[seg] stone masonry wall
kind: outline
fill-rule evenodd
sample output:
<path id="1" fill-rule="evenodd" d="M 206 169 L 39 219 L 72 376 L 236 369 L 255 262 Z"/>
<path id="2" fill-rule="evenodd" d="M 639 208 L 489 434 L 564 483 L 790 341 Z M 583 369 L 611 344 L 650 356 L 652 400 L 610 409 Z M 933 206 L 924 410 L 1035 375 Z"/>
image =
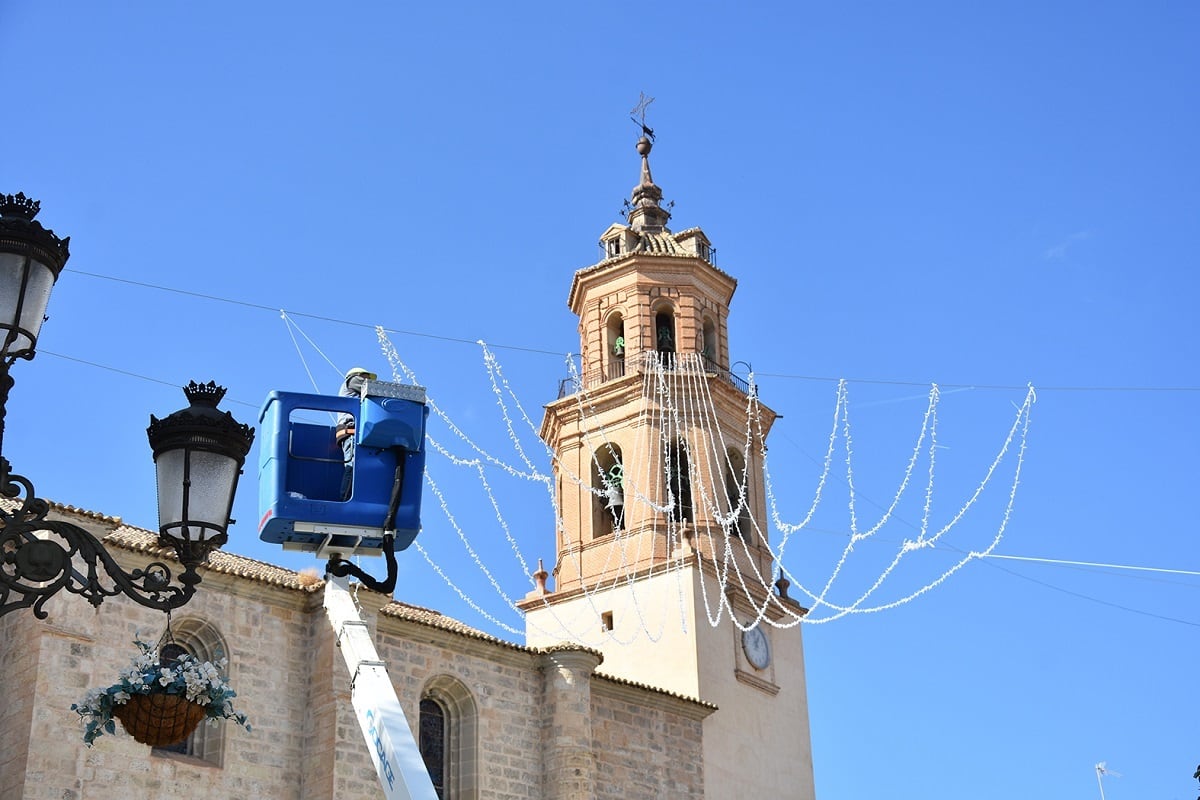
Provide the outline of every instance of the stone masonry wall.
<path id="1" fill-rule="evenodd" d="M 541 677 L 530 654 L 515 648 L 472 639 L 404 621 L 380 617 L 379 647 L 409 722 L 415 733 L 421 697 L 428 686 L 447 679 L 458 682 L 470 697 L 476 716 L 474 741 L 459 742 L 460 758 L 474 751 L 475 774 L 460 776 L 462 790 L 455 797 L 497 800 L 536 800 L 541 797 L 541 751 L 538 704 L 541 696 Z"/>
<path id="2" fill-rule="evenodd" d="M 122 598 L 111 598 L 97 611 L 77 597 L 63 594 L 52 601 L 50 621 L 41 624 L 26 614 L 18 626 L 33 633 L 39 642 L 37 680 L 32 689 L 35 710 L 28 727 L 5 730 L 5 747 L 11 741 L 29 742 L 24 786 L 6 781 L 0 792 L 4 800 L 75 800 L 103 796 L 109 797 L 204 800 L 233 797 L 267 797 L 286 800 L 302 798 L 300 775 L 308 666 L 304 660 L 306 614 L 304 597 L 258 586 L 257 598 L 222 589 L 222 584 L 246 583 L 227 576 L 206 576 L 203 587 L 189 606 L 175 615 L 206 619 L 219 629 L 229 650 L 231 683 L 240 693 L 234 704 L 251 716 L 252 733 L 226 723 L 223 766 L 178 755 L 165 755 L 138 743 L 122 731 L 101 737 L 91 749 L 82 744 L 82 724 L 70 708 L 89 688 L 109 686 L 136 652 L 132 639 L 156 641 L 165 628 L 166 616 Z"/>
<path id="3" fill-rule="evenodd" d="M 656 704 L 646 703 L 642 692 L 630 692 L 628 687 L 602 679 L 593 680 L 591 696 L 592 730 L 597 775 L 595 799 L 627 800 L 631 798 L 670 798 L 674 800 L 701 800 L 704 796 L 701 719 L 669 711 Z"/>
<path id="4" fill-rule="evenodd" d="M 349 676 L 336 649 L 332 632 L 323 612 L 317 607 L 310 614 L 305 633 L 308 653 L 309 679 L 307 704 L 303 725 L 303 762 L 301 766 L 301 784 L 305 797 L 335 797 L 335 755 L 340 730 L 348 724 L 341 717 L 349 697 Z"/>
<path id="5" fill-rule="evenodd" d="M 29 741 L 28 735 L 34 710 L 35 691 L 30 688 L 37 685 L 39 653 L 39 640 L 31 626 L 20 625 L 18 621 L 21 615 L 33 616 L 31 611 L 17 611 L 0 620 L 0 640 L 4 643 L 0 650 L 0 696 L 6 699 L 0 705 L 0 794 L 9 793 L 19 797 L 24 787 Z"/>
<path id="6" fill-rule="evenodd" d="M 55 597 L 46 623 L 18 611 L 0 622 L 0 686 L 11 700 L 0 708 L 0 800 L 89 800 L 106 796 L 131 800 L 224 800 L 231 797 L 279 800 L 378 800 L 381 790 L 350 703 L 349 676 L 316 593 L 272 586 L 241 576 L 208 572 L 193 602 L 175 613 L 175 621 L 202 620 L 218 629 L 230 660 L 230 680 L 240 694 L 234 703 L 251 717 L 251 733 L 225 722 L 222 763 L 149 749 L 122 731 L 101 737 L 91 749 L 82 744 L 82 724 L 70 708 L 89 688 L 109 686 L 135 653 L 133 638 L 156 641 L 165 628 L 166 616 L 119 597 L 108 599 L 98 611 L 73 594 Z M 458 761 L 449 782 L 454 800 L 522 800 L 650 797 L 697 798 L 703 796 L 695 705 L 648 689 L 617 685 L 592 673 L 599 656 L 584 650 L 564 674 L 556 648 L 541 653 L 457 628 L 451 630 L 378 611 L 384 598 L 364 593 L 359 597 L 411 727 L 416 730 L 421 696 L 431 691 L 452 700 L 452 757 Z"/>

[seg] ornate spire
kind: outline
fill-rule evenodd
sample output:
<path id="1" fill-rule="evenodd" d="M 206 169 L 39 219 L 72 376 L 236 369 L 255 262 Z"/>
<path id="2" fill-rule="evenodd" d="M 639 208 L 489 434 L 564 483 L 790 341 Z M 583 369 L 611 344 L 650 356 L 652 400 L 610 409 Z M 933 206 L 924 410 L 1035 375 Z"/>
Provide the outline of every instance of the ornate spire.
<path id="1" fill-rule="evenodd" d="M 636 145 L 637 150 L 641 157 L 641 173 L 639 185 L 634 188 L 627 218 L 630 226 L 634 231 L 653 233 L 663 232 L 670 217 L 669 212 L 661 207 L 662 191 L 653 181 L 649 164 L 648 157 L 653 145 L 654 131 L 645 124 L 646 108 L 655 100 L 641 92 L 638 103 L 631 112 L 631 120 L 641 128 L 642 134 Z"/>
<path id="2" fill-rule="evenodd" d="M 661 206 L 663 192 L 653 181 L 648 158 L 653 146 L 652 141 L 646 134 L 638 140 L 636 147 L 641 157 L 641 176 L 639 184 L 634 188 L 631 198 L 631 209 L 628 214 L 628 220 L 631 228 L 639 232 L 660 232 L 665 230 L 671 214 Z"/>

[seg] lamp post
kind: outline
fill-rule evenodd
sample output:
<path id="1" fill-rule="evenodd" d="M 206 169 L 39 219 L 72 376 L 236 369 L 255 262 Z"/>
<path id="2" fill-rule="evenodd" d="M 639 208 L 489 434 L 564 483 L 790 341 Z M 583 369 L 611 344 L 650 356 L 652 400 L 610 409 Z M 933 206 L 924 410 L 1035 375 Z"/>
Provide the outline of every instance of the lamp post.
<path id="1" fill-rule="evenodd" d="M 69 237 L 63 240 L 34 220 L 41 204 L 19 194 L 0 196 L 0 394 L 0 496 L 16 502 L 0 506 L 0 616 L 29 607 L 39 619 L 47 618 L 44 602 L 63 589 L 82 596 L 97 608 L 106 597 L 122 594 L 147 607 L 168 611 L 187 604 L 201 579 L 197 571 L 212 551 L 225 543 L 237 481 L 255 431 L 216 407 L 226 391 L 212 382 L 184 387 L 190 406 L 160 420 L 152 417 L 147 431 L 156 466 L 159 506 L 159 544 L 175 551 L 184 569 L 174 584 L 169 566 L 159 561 L 126 573 L 93 534 L 69 522 L 47 519 L 49 503 L 36 497 L 31 480 L 14 473 L 2 450 L 7 397 L 14 383 L 9 371 L 17 359 L 32 360 L 52 288 L 69 256 Z"/>

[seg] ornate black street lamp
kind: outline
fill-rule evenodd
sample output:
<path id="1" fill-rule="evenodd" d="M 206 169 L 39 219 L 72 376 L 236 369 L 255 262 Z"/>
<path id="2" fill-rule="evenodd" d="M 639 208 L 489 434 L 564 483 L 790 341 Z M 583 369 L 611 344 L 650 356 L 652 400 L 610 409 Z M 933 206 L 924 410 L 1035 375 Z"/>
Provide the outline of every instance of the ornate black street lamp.
<path id="1" fill-rule="evenodd" d="M 184 569 L 174 585 L 170 568 L 162 561 L 125 573 L 94 535 L 68 522 L 47 519 L 50 504 L 36 497 L 31 481 L 12 472 L 10 463 L 2 454 L 4 419 L 8 394 L 14 383 L 9 371 L 17 359 L 32 359 L 52 287 L 69 256 L 69 238 L 61 239 L 34 220 L 40 204 L 21 195 L 0 195 L 0 377 L 0 495 L 19 504 L 0 505 L 0 615 L 30 607 L 38 618 L 46 619 L 45 602 L 62 589 L 82 596 L 98 607 L 106 597 L 123 594 L 147 607 L 168 611 L 188 603 L 201 579 L 197 571 L 212 551 L 225 543 L 237 481 L 253 439 L 253 429 L 216 408 L 226 391 L 213 383 L 188 385 L 184 391 L 191 405 L 161 420 L 151 416 L 148 434 L 156 465 L 159 506 L 159 544 L 174 549 Z"/>

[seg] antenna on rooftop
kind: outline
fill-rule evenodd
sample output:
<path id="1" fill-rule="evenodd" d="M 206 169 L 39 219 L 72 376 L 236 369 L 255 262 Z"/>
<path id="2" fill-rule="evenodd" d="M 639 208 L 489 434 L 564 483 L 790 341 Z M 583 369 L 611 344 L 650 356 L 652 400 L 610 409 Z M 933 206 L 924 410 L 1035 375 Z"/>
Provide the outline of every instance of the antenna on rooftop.
<path id="1" fill-rule="evenodd" d="M 646 108 L 653 102 L 655 98 L 646 96 L 643 92 L 639 92 L 639 101 L 631 111 L 631 120 L 640 126 L 644 135 L 652 141 L 656 138 L 653 129 L 649 127 L 645 124 L 645 118 Z"/>
<path id="2" fill-rule="evenodd" d="M 1121 777 L 1121 773 L 1108 769 L 1105 760 L 1096 764 L 1095 767 L 1100 792 L 1101 800 L 1105 800 L 1102 776 L 1107 775 L 1115 777 Z"/>

